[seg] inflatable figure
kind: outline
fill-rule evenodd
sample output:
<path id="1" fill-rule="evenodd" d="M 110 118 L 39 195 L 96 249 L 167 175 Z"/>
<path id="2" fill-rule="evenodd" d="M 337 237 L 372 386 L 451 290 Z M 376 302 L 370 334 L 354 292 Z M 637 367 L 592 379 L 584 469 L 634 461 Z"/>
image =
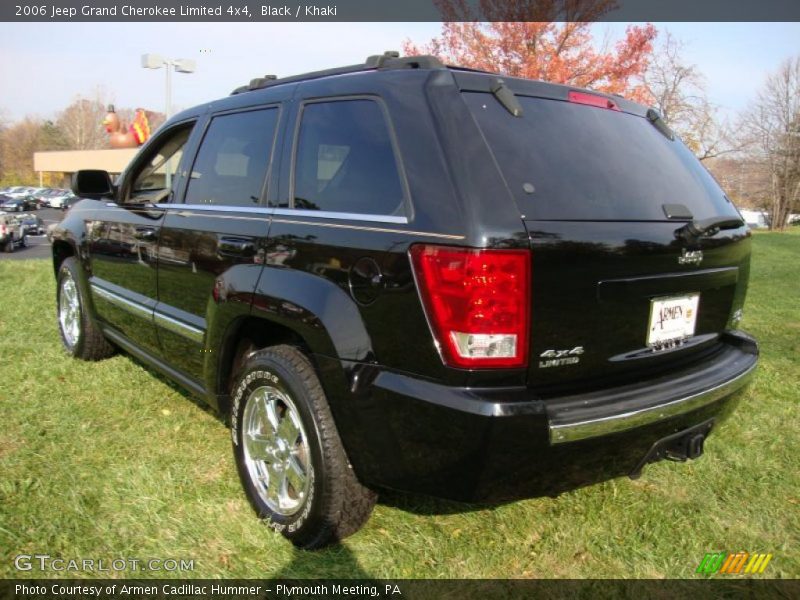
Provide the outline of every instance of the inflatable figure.
<path id="1" fill-rule="evenodd" d="M 107 114 L 102 123 L 110 137 L 110 146 L 113 148 L 134 148 L 139 146 L 145 142 L 150 136 L 150 130 L 148 120 L 146 115 L 144 109 L 138 108 L 133 122 L 130 127 L 123 126 L 117 114 L 116 114 L 114 105 L 109 105 Z"/>

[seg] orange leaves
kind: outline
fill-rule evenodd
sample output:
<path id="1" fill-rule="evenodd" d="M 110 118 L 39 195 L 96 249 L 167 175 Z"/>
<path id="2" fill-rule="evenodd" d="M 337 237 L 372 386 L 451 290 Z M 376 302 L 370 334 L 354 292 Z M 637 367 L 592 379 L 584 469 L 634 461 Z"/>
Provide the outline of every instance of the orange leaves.
<path id="1" fill-rule="evenodd" d="M 447 63 L 516 76 L 596 89 L 604 92 L 621 94 L 633 100 L 643 101 L 649 98 L 640 78 L 649 64 L 657 31 L 653 25 L 628 26 L 625 37 L 612 49 L 594 43 L 589 21 L 597 19 L 614 7 L 608 0 L 542 0 L 527 2 L 506 3 L 501 0 L 481 0 L 479 13 L 472 13 L 462 0 L 438 0 L 438 5 L 445 19 L 461 19 L 443 23 L 441 35 L 420 48 L 407 40 L 403 47 L 405 54 L 435 54 Z M 510 21 L 532 16 L 553 19 L 575 19 L 567 22 L 539 21 Z M 476 18 L 501 18 L 510 20 L 490 22 L 465 22 Z"/>

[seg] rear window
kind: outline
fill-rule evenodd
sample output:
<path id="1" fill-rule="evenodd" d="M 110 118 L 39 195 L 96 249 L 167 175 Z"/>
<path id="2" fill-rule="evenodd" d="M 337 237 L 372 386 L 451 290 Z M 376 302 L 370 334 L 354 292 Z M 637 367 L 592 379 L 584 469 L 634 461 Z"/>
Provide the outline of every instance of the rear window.
<path id="1" fill-rule="evenodd" d="M 738 216 L 737 212 L 714 180 L 691 152 L 679 140 L 671 141 L 664 136 L 645 118 L 622 112 L 556 100 L 517 96 L 524 112 L 521 118 L 513 117 L 492 95 L 484 93 L 463 93 L 464 98 L 476 119 L 522 212 L 528 219 L 551 220 L 665 220 L 662 204 L 684 204 L 697 219 L 723 215 Z"/>

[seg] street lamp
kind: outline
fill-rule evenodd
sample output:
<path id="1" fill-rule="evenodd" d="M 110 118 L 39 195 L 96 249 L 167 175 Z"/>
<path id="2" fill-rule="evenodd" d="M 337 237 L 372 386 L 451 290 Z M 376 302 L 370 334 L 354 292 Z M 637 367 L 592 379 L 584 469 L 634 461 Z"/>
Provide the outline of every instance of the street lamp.
<path id="1" fill-rule="evenodd" d="M 176 72 L 189 74 L 194 72 L 196 67 L 195 61 L 191 59 L 172 59 L 163 57 L 157 54 L 148 53 L 141 56 L 141 64 L 142 68 L 157 69 L 165 67 L 166 73 L 166 94 L 165 119 L 168 120 L 171 115 L 171 108 L 172 104 L 171 93 L 171 71 L 173 67 Z M 171 187 L 172 171 L 172 157 L 170 157 L 164 166 L 165 170 L 165 180 L 167 188 Z"/>
<path id="2" fill-rule="evenodd" d="M 183 73 L 193 73 L 196 68 L 196 64 L 194 60 L 190 59 L 173 59 L 162 57 L 161 55 L 148 53 L 141 56 L 141 65 L 143 68 L 156 69 L 166 67 L 166 108 L 165 113 L 167 120 L 171 115 L 171 70 L 174 68 L 176 72 Z"/>

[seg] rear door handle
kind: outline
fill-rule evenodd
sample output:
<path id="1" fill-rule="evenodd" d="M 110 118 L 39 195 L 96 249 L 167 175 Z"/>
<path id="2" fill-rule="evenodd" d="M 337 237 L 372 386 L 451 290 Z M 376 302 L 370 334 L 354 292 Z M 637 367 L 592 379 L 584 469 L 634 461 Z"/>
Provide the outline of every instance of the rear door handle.
<path id="1" fill-rule="evenodd" d="M 252 240 L 239 238 L 223 237 L 219 239 L 218 248 L 219 253 L 223 255 L 249 257 L 255 256 L 256 250 L 255 244 Z"/>
<path id="2" fill-rule="evenodd" d="M 147 227 L 137 227 L 134 234 L 134 238 L 139 240 L 144 241 L 152 242 L 157 240 L 157 231 L 155 228 Z"/>

